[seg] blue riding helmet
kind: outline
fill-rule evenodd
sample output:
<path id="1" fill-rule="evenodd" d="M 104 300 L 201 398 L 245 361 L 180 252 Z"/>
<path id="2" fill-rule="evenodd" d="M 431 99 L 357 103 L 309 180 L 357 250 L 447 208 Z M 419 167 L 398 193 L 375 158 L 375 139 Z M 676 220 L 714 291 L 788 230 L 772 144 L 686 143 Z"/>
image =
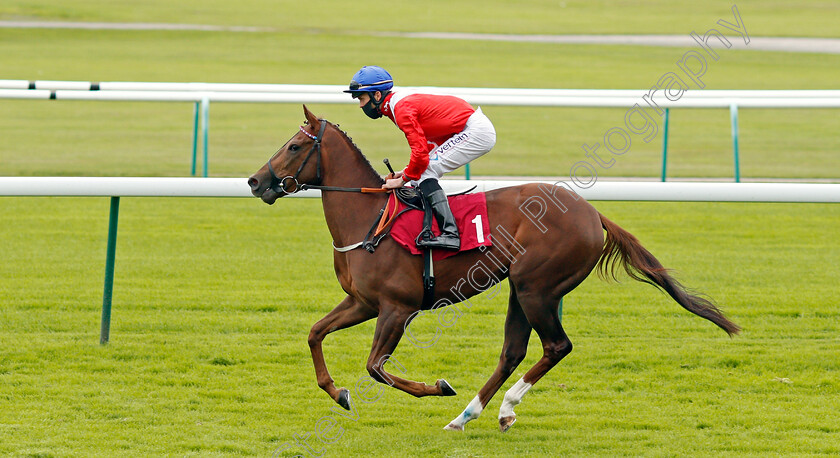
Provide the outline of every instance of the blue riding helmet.
<path id="1" fill-rule="evenodd" d="M 348 89 L 342 92 L 349 93 L 355 98 L 362 93 L 373 93 L 378 91 L 385 92 L 389 91 L 393 86 L 393 80 L 390 74 L 384 69 L 378 66 L 364 66 L 354 75 Z"/>

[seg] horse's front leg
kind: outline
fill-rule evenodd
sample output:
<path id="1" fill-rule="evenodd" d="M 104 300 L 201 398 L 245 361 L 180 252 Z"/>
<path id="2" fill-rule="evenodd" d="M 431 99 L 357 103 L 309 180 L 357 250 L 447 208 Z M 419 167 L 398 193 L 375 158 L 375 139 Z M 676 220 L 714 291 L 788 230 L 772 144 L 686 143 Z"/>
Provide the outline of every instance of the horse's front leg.
<path id="1" fill-rule="evenodd" d="M 308 340 L 312 356 L 318 384 L 322 389 L 328 393 L 333 400 L 346 409 L 350 410 L 349 392 L 346 388 L 337 389 L 327 369 L 322 350 L 322 342 L 329 333 L 359 324 L 377 316 L 376 310 L 358 301 L 353 297 L 349 295 L 323 318 L 316 323 L 311 329 Z"/>
<path id="2" fill-rule="evenodd" d="M 397 307 L 381 307 L 377 323 L 371 352 L 366 366 L 369 373 L 376 381 L 389 385 L 414 396 L 419 397 L 432 395 L 439 396 L 453 396 L 457 392 L 443 379 L 438 380 L 434 385 L 430 385 L 397 377 L 385 371 L 383 366 L 389 361 L 404 373 L 405 369 L 396 359 L 392 359 L 392 354 L 404 333 L 412 314 L 407 310 Z"/>

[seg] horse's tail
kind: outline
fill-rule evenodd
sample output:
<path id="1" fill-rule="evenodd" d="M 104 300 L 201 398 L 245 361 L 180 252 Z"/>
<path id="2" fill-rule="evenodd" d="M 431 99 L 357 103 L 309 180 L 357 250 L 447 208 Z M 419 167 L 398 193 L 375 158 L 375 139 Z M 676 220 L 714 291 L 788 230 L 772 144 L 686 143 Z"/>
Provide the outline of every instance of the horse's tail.
<path id="1" fill-rule="evenodd" d="M 636 237 L 599 213 L 602 226 L 606 232 L 606 238 L 605 245 L 597 266 L 599 276 L 605 279 L 610 278 L 617 279 L 616 272 L 618 266 L 622 266 L 629 276 L 636 280 L 654 285 L 660 288 L 668 294 L 685 309 L 716 324 L 731 336 L 738 333 L 740 329 L 737 325 L 724 316 L 722 312 L 709 300 L 689 292 L 683 285 L 673 278 L 661 264 L 648 250 L 643 247 Z"/>

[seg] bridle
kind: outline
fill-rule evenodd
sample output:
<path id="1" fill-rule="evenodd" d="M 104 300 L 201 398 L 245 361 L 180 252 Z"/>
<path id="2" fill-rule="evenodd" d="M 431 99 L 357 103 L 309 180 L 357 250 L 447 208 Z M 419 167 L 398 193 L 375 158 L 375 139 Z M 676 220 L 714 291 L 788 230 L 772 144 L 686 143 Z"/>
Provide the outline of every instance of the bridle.
<path id="1" fill-rule="evenodd" d="M 319 183 L 321 179 L 321 146 L 327 123 L 324 119 L 319 119 L 321 125 L 318 135 L 314 136 L 305 130 L 304 126 L 300 126 L 300 131 L 315 141 L 294 176 L 287 176 L 281 179 L 276 174 L 271 164 L 271 158 L 267 163 L 267 167 L 271 177 L 269 188 L 278 193 L 285 194 L 293 194 L 301 190 L 307 189 L 310 185 L 305 185 L 301 186 L 298 181 L 298 178 L 313 154 L 317 152 L 317 171 L 316 179 Z M 290 179 L 293 183 L 294 191 L 288 191 L 287 184 Z"/>
<path id="2" fill-rule="evenodd" d="M 315 142 L 312 146 L 297 170 L 294 176 L 289 175 L 281 179 L 275 172 L 272 167 L 270 158 L 266 165 L 271 177 L 271 181 L 268 188 L 279 194 L 294 194 L 298 192 L 310 189 L 314 189 L 324 191 L 336 191 L 370 193 L 383 193 L 390 190 L 378 188 L 355 188 L 314 185 L 305 183 L 300 185 L 298 178 L 306 165 L 313 155 L 317 153 L 316 164 L 317 164 L 316 175 L 316 182 L 321 183 L 321 145 L 328 122 L 323 119 L 319 119 L 321 125 L 317 136 L 311 134 L 305 130 L 305 126 L 300 126 L 300 131 Z M 294 188 L 291 192 L 286 184 L 291 184 Z"/>

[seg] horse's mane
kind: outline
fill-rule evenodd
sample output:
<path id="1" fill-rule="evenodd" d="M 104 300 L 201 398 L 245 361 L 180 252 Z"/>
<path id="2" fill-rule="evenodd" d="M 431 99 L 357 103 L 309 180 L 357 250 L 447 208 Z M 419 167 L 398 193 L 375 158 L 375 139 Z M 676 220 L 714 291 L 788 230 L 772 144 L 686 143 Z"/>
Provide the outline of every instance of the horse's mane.
<path id="1" fill-rule="evenodd" d="M 356 154 L 363 159 L 365 164 L 367 164 L 367 171 L 372 178 L 375 178 L 376 182 L 380 184 L 384 184 L 384 181 L 378 172 L 374 168 L 370 162 L 365 156 L 360 149 L 354 142 L 351 137 L 336 124 L 326 121 L 330 125 L 336 129 L 342 136 Z"/>

